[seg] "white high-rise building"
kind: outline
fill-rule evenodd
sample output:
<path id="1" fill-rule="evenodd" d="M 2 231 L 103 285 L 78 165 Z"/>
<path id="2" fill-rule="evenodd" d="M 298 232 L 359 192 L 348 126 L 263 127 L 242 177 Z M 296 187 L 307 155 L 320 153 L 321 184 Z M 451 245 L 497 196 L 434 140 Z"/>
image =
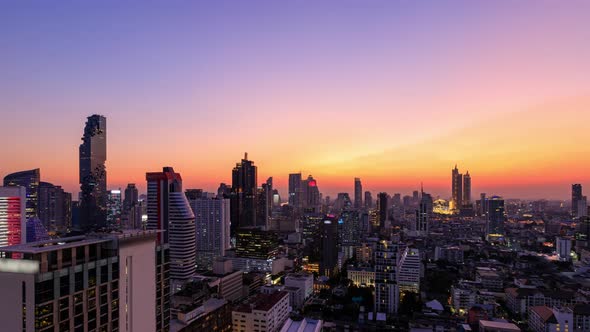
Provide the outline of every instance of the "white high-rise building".
<path id="1" fill-rule="evenodd" d="M 418 249 L 410 248 L 406 248 L 402 255 L 397 268 L 397 281 L 400 293 L 409 292 L 419 293 L 420 287 L 421 267 L 422 265 Z"/>
<path id="2" fill-rule="evenodd" d="M 382 241 L 378 243 L 374 253 L 375 261 L 375 304 L 374 309 L 376 313 L 383 313 L 391 315 L 397 313 L 399 301 L 399 291 L 396 279 L 396 271 L 398 248 L 397 244 L 394 244 L 388 241 Z"/>
<path id="3" fill-rule="evenodd" d="M 195 272 L 195 217 L 187 199 L 182 189 L 182 179 L 179 173 L 175 173 L 172 167 L 164 167 L 162 172 L 146 173 L 148 194 L 147 204 L 148 216 L 147 229 L 165 230 L 159 236 L 159 244 L 169 243 L 170 248 L 170 278 L 176 286 L 192 277 Z"/>
<path id="4" fill-rule="evenodd" d="M 0 246 L 14 245 L 24 243 L 26 242 L 26 188 L 19 186 L 8 186 L 4 187 L 0 187 Z"/>
<path id="5" fill-rule="evenodd" d="M 230 204 L 229 199 L 217 198 L 201 198 L 190 201 L 190 203 L 195 215 L 196 245 L 197 264 L 199 268 L 211 269 L 215 258 L 224 256 L 226 250 L 230 248 Z"/>
<path id="6" fill-rule="evenodd" d="M 571 238 L 565 237 L 557 237 L 555 241 L 556 241 L 555 245 L 557 254 L 560 261 L 569 261 L 572 259 L 570 254 L 571 252 L 572 246 L 572 242 Z"/>

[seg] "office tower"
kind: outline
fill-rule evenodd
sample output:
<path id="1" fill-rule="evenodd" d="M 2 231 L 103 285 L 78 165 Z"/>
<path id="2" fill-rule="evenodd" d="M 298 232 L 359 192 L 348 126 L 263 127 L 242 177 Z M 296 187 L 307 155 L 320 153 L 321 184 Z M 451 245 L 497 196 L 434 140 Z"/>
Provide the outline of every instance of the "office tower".
<path id="1" fill-rule="evenodd" d="M 465 175 L 463 177 L 463 189 L 462 206 L 471 206 L 471 178 L 468 170 Z"/>
<path id="2" fill-rule="evenodd" d="M 354 181 L 354 200 L 355 198 L 354 204 L 355 209 L 359 209 L 363 207 L 362 194 L 363 196 L 361 179 L 359 178 L 355 178 Z"/>
<path id="3" fill-rule="evenodd" d="M 375 267 L 374 265 L 375 277 L 375 303 L 374 308 L 375 312 L 390 315 L 397 313 L 399 301 L 399 289 L 396 280 L 397 253 L 398 249 L 396 244 L 384 240 L 379 242 L 378 242 L 374 253 Z"/>
<path id="4" fill-rule="evenodd" d="M 277 258 L 279 245 L 277 234 L 271 231 L 267 231 L 256 228 L 243 228 L 237 231 L 236 246 L 236 256 L 241 257 L 261 259 L 265 260 Z"/>
<path id="5" fill-rule="evenodd" d="M 571 210 L 571 215 L 575 217 L 577 215 L 578 211 L 578 201 L 582 199 L 583 196 L 582 191 L 582 185 L 580 184 L 573 184 L 572 187 L 572 197 L 571 201 L 572 205 Z"/>
<path id="6" fill-rule="evenodd" d="M 480 196 L 479 207 L 478 211 L 480 216 L 486 216 L 488 211 L 486 193 L 481 193 Z"/>
<path id="7" fill-rule="evenodd" d="M 338 223 L 340 227 L 339 234 L 340 244 L 343 245 L 349 245 L 347 246 L 356 245 L 360 241 L 361 229 L 361 222 L 360 218 L 359 211 L 355 210 L 346 210 L 341 213 Z"/>
<path id="8" fill-rule="evenodd" d="M 40 219 L 36 217 L 28 219 L 26 223 L 26 232 L 27 236 L 26 243 L 36 242 L 49 240 L 50 238 L 46 229 L 43 225 Z"/>
<path id="9" fill-rule="evenodd" d="M 370 191 L 366 191 L 364 194 L 364 205 L 366 209 L 370 209 L 373 208 L 373 200 L 372 195 Z"/>
<path id="10" fill-rule="evenodd" d="M 257 202 L 257 168 L 252 160 L 248 160 L 247 152 L 239 164 L 237 163 L 232 172 L 232 185 L 230 197 L 231 223 L 231 237 L 235 237 L 236 231 L 242 227 L 256 226 L 257 221 L 256 216 Z"/>
<path id="11" fill-rule="evenodd" d="M 79 236 L 50 241 L 1 248 L 0 282 L 3 286 L 2 308 L 0 315 L 2 331 L 163 331 L 156 328 L 156 285 L 154 278 L 156 271 L 155 242 L 156 236 L 155 232 L 124 233 L 119 235 Z"/>
<path id="12" fill-rule="evenodd" d="M 4 186 L 20 186 L 26 188 L 26 218 L 38 217 L 38 201 L 40 178 L 40 168 L 30 170 L 13 173 L 5 176 L 4 181 Z"/>
<path id="13" fill-rule="evenodd" d="M 224 183 L 220 183 L 219 188 L 218 186 L 217 194 L 219 198 L 230 198 L 231 190 L 231 186 L 228 185 Z"/>
<path id="14" fill-rule="evenodd" d="M 224 256 L 226 250 L 230 248 L 230 206 L 229 199 L 219 198 L 200 198 L 190 201 L 191 206 L 195 215 L 196 243 L 196 249 L 197 265 L 199 269 L 211 269 L 215 258 Z"/>
<path id="15" fill-rule="evenodd" d="M 25 243 L 27 238 L 26 233 L 26 188 L 19 186 L 9 186 L 5 187 L 0 187 L 0 246 L 17 245 L 15 244 Z"/>
<path id="16" fill-rule="evenodd" d="M 504 201 L 501 197 L 497 196 L 491 196 L 487 201 L 487 222 L 488 226 L 487 235 L 493 235 L 504 234 L 504 226 L 505 216 Z"/>
<path id="17" fill-rule="evenodd" d="M 420 285 L 421 269 L 422 265 L 420 257 L 419 250 L 414 248 L 406 248 L 402 255 L 397 268 L 397 283 L 403 298 L 403 293 L 407 292 L 420 293 Z"/>
<path id="18" fill-rule="evenodd" d="M 132 207 L 138 204 L 139 198 L 138 190 L 135 183 L 129 183 L 126 188 L 124 192 L 124 196 L 123 207 L 124 211 L 126 211 Z"/>
<path id="19" fill-rule="evenodd" d="M 182 189 L 182 179 L 180 173 L 175 173 L 172 167 L 163 167 L 163 172 L 146 173 L 148 195 L 147 200 L 147 212 L 148 216 L 147 229 L 164 231 L 158 235 L 158 244 L 169 244 L 170 250 L 170 279 L 180 282 L 187 280 L 195 273 L 195 217 L 187 199 Z"/>
<path id="20" fill-rule="evenodd" d="M 378 202 L 379 220 L 379 224 L 380 230 L 386 229 L 384 228 L 387 227 L 388 211 L 388 197 L 387 193 L 383 192 L 382 192 L 378 194 Z"/>
<path id="21" fill-rule="evenodd" d="M 419 234 L 424 236 L 429 234 L 429 221 L 432 214 L 433 208 L 433 201 L 431 195 L 426 193 L 422 192 L 421 198 L 418 210 L 416 210 L 416 224 L 415 229 Z"/>
<path id="22" fill-rule="evenodd" d="M 326 216 L 320 226 L 320 239 L 321 257 L 319 269 L 320 275 L 329 277 L 333 276 L 336 271 L 338 260 L 338 224 L 336 218 L 332 216 Z"/>
<path id="23" fill-rule="evenodd" d="M 334 209 L 339 211 L 342 210 L 346 210 L 352 208 L 353 204 L 348 193 L 338 193 L 337 197 L 334 204 Z"/>
<path id="24" fill-rule="evenodd" d="M 71 227 L 72 217 L 72 207 L 71 194 L 65 192 L 60 186 L 56 186 L 50 183 L 44 182 L 39 182 L 39 188 L 38 205 L 39 209 L 38 216 L 45 228 L 50 232 L 66 232 Z"/>
<path id="25" fill-rule="evenodd" d="M 156 256 L 156 269 L 155 273 L 156 289 L 156 332 L 166 332 L 170 331 L 170 321 L 171 317 L 170 308 L 171 283 L 170 276 L 170 248 L 168 243 L 161 244 L 156 243 L 156 248 L 155 252 Z"/>
<path id="26" fill-rule="evenodd" d="M 316 180 L 309 174 L 308 178 L 301 183 L 301 191 L 298 199 L 300 203 L 300 208 L 303 208 L 307 212 L 320 212 L 321 200 L 319 189 Z"/>
<path id="27" fill-rule="evenodd" d="M 119 226 L 121 218 L 122 208 L 122 197 L 120 188 L 115 190 L 108 191 L 107 198 L 107 222 L 109 226 Z"/>
<path id="28" fill-rule="evenodd" d="M 582 218 L 588 216 L 588 205 L 587 198 L 586 196 L 582 196 L 582 198 L 577 201 L 577 210 L 578 208 L 576 215 L 577 218 Z"/>
<path id="29" fill-rule="evenodd" d="M 87 230 L 99 228 L 106 226 L 107 209 L 107 174 L 105 164 L 107 155 L 106 118 L 100 115 L 93 115 L 87 118 L 82 139 L 83 143 L 79 146 L 79 173 L 81 194 L 80 205 L 80 228 Z"/>
<path id="30" fill-rule="evenodd" d="M 271 216 L 273 201 L 272 177 L 269 177 L 266 182 L 262 184 L 262 187 L 257 189 L 257 210 L 256 215 L 258 220 L 257 221 L 256 226 L 268 227 L 269 221 Z"/>
<path id="31" fill-rule="evenodd" d="M 451 208 L 453 210 L 457 210 L 462 207 L 463 189 L 463 176 L 459 172 L 456 164 L 455 167 L 452 171 L 452 198 L 451 203 L 452 201 Z"/>
<path id="32" fill-rule="evenodd" d="M 413 191 L 412 196 L 412 200 L 413 204 L 419 204 L 420 199 L 420 195 L 418 191 Z"/>
<path id="33" fill-rule="evenodd" d="M 267 205 L 268 209 L 267 212 L 269 219 L 272 215 L 272 214 L 274 203 L 274 195 L 275 191 L 273 187 L 273 177 L 269 177 L 266 182 L 262 186 L 264 190 L 265 188 Z"/>
<path id="34" fill-rule="evenodd" d="M 298 209 L 300 208 L 301 202 L 300 202 L 302 179 L 301 173 L 294 173 L 289 175 L 289 182 L 288 193 L 289 195 L 288 200 L 288 204 Z"/>

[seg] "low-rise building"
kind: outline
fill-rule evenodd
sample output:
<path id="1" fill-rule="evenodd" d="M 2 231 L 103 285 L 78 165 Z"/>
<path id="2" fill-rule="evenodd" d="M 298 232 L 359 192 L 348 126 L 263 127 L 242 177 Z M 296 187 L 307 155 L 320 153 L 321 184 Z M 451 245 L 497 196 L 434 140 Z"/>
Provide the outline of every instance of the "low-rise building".
<path id="1" fill-rule="evenodd" d="M 496 321 L 480 320 L 479 325 L 479 331 L 482 332 L 520 332 L 521 330 L 519 327 L 512 323 Z"/>
<path id="2" fill-rule="evenodd" d="M 350 266 L 347 270 L 348 270 L 347 275 L 348 279 L 351 280 L 354 285 L 358 287 L 364 287 L 375 286 L 375 272 L 373 268 L 357 267 Z"/>
<path id="3" fill-rule="evenodd" d="M 201 306 L 193 307 L 186 307 L 181 309 L 177 315 L 177 319 L 171 322 L 171 332 L 189 332 L 210 331 L 229 332 L 232 330 L 231 313 L 231 309 L 227 300 L 211 298 L 204 302 Z"/>
<path id="4" fill-rule="evenodd" d="M 552 308 L 545 306 L 534 306 L 529 309 L 528 323 L 529 321 L 529 328 L 534 332 L 554 332 L 573 331 L 574 319 L 572 310 L 568 308 Z"/>
<path id="5" fill-rule="evenodd" d="M 280 330 L 287 319 L 291 310 L 289 303 L 289 293 L 280 291 L 270 294 L 259 294 L 251 300 L 244 303 L 239 306 L 232 311 L 232 330 L 235 332 L 248 332 L 252 331 L 267 332 L 276 332 Z"/>

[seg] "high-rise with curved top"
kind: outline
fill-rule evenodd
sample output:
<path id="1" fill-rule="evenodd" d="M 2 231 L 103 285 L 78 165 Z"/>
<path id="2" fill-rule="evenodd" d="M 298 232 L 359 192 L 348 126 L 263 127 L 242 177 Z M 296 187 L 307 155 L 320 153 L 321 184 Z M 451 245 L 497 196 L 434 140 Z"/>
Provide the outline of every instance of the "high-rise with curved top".
<path id="1" fill-rule="evenodd" d="M 105 163 L 106 161 L 106 117 L 99 115 L 92 115 L 87 118 L 82 139 L 83 143 L 79 146 L 79 163 L 81 196 L 80 207 L 80 223 L 79 227 L 84 230 L 92 230 L 106 226 L 107 206 L 107 176 Z"/>
<path id="2" fill-rule="evenodd" d="M 25 211 L 27 219 L 37 217 L 39 212 L 39 195 L 40 173 L 40 169 L 35 169 L 17 172 L 4 176 L 4 186 L 20 186 L 26 188 L 26 206 Z"/>

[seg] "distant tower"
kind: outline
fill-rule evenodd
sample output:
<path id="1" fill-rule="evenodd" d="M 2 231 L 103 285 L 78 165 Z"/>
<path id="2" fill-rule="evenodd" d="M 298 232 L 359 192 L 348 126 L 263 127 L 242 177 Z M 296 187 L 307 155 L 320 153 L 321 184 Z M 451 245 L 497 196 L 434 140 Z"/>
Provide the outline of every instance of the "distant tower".
<path id="1" fill-rule="evenodd" d="M 40 168 L 13 173 L 5 176 L 4 181 L 4 186 L 21 186 L 26 188 L 26 219 L 30 218 L 37 217 L 39 212 L 38 207 L 39 186 L 40 180 Z"/>
<path id="2" fill-rule="evenodd" d="M 307 179 L 301 182 L 301 193 L 299 196 L 300 206 L 307 211 L 314 212 L 319 212 L 321 204 L 321 199 L 319 190 L 317 182 L 310 174 Z"/>
<path id="3" fill-rule="evenodd" d="M 505 210 L 504 205 L 504 201 L 501 197 L 497 196 L 491 196 L 487 201 L 488 220 L 487 221 L 488 225 L 487 230 L 487 235 L 494 234 L 504 234 Z"/>
<path id="4" fill-rule="evenodd" d="M 80 225 L 82 229 L 87 230 L 94 229 L 106 226 L 107 208 L 107 176 L 105 163 L 107 155 L 107 144 L 106 117 L 99 115 L 91 115 L 87 120 L 82 139 L 83 143 L 79 146 L 79 164 L 81 192 L 80 207 Z"/>
<path id="5" fill-rule="evenodd" d="M 462 201 L 463 195 L 462 191 L 463 187 L 463 176 L 459 172 L 456 164 L 455 167 L 452 171 L 452 208 L 456 210 L 460 209 L 462 206 Z"/>
<path id="6" fill-rule="evenodd" d="M 362 190 L 362 186 L 361 179 L 359 178 L 355 178 L 354 181 L 354 206 L 357 210 L 358 209 L 362 208 L 363 204 L 362 197 L 363 193 Z"/>
<path id="7" fill-rule="evenodd" d="M 335 217 L 326 217 L 323 221 L 320 227 L 320 233 L 321 239 L 320 244 L 322 257 L 321 255 L 319 275 L 331 277 L 335 272 L 338 261 L 338 224 Z"/>
<path id="8" fill-rule="evenodd" d="M 126 188 L 124 193 L 124 197 L 123 208 L 126 211 L 130 209 L 132 207 L 138 204 L 139 197 L 138 190 L 135 184 L 133 183 L 129 183 Z"/>
<path id="9" fill-rule="evenodd" d="M 379 226 L 382 231 L 386 226 L 386 224 L 388 216 L 388 197 L 387 193 L 383 192 L 382 192 L 378 194 L 378 198 L 379 220 Z"/>
<path id="10" fill-rule="evenodd" d="M 471 178 L 468 170 L 465 175 L 463 177 L 463 191 L 462 206 L 470 206 L 471 204 Z"/>
<path id="11" fill-rule="evenodd" d="M 578 206 L 578 202 L 582 200 L 583 196 L 582 189 L 582 185 L 580 184 L 573 184 L 572 187 L 572 200 L 571 215 L 573 216 L 577 216 L 579 210 Z"/>
<path id="12" fill-rule="evenodd" d="M 196 235 L 196 244 L 197 264 L 201 268 L 211 269 L 215 258 L 224 256 L 226 250 L 230 248 L 230 206 L 229 199 L 219 198 L 200 198 L 190 201 L 191 206 L 195 215 Z"/>
<path id="13" fill-rule="evenodd" d="M 56 186 L 50 183 L 44 182 L 39 182 L 39 195 L 38 200 L 39 212 L 38 217 L 47 230 L 53 232 L 55 231 L 64 232 L 71 227 L 72 215 L 72 208 L 71 193 L 66 193 L 60 186 Z"/>
<path id="14" fill-rule="evenodd" d="M 372 195 L 370 191 L 365 191 L 364 196 L 365 194 L 364 201 L 365 208 L 369 209 L 373 208 L 373 200 Z"/>
<path id="15" fill-rule="evenodd" d="M 248 160 L 248 156 L 246 152 L 243 160 L 237 163 L 232 172 L 232 185 L 230 197 L 231 223 L 231 236 L 234 237 L 238 228 L 245 227 L 256 226 L 257 222 L 256 216 L 257 204 L 257 168 L 252 160 Z"/>
<path id="16" fill-rule="evenodd" d="M 416 210 L 416 230 L 419 234 L 424 236 L 428 235 L 429 229 L 429 223 L 430 217 L 432 213 L 433 207 L 433 201 L 431 195 L 423 192 L 423 189 L 421 193 L 421 198 L 418 210 Z"/>
<path id="17" fill-rule="evenodd" d="M 289 174 L 288 199 L 288 204 L 298 210 L 301 206 L 301 196 L 302 178 L 301 173 L 293 173 Z"/>
<path id="18" fill-rule="evenodd" d="M 148 195 L 147 200 L 147 212 L 148 216 L 147 229 L 165 230 L 158 234 L 158 244 L 170 244 L 170 279 L 182 281 L 187 280 L 195 273 L 195 217 L 187 199 L 182 189 L 182 179 L 180 173 L 175 173 L 173 167 L 163 167 L 163 172 L 146 173 Z"/>

